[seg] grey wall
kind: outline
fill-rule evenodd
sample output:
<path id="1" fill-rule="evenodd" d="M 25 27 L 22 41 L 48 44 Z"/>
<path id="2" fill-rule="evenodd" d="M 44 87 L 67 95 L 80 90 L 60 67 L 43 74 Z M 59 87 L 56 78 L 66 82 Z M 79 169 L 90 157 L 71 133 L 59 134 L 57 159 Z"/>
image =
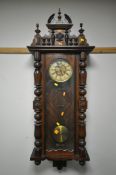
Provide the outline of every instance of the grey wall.
<path id="1" fill-rule="evenodd" d="M 0 55 L 0 142 L 0 175 L 34 175 L 39 174 L 43 175 L 50 174 L 60 174 L 56 169 L 52 167 L 52 163 L 47 161 L 42 162 L 41 166 L 37 167 L 32 162 L 28 161 L 33 148 L 34 137 L 33 136 L 34 124 L 32 105 L 33 97 L 33 63 L 31 55 Z M 63 0 L 54 1 L 50 0 L 46 1 L 29 0 L 21 1 L 23 0 L 8 1 L 9 0 L 0 1 L 0 47 L 25 47 L 30 44 L 34 35 L 35 23 L 39 22 L 42 35 L 46 33 L 47 31 L 45 24 L 48 18 L 53 12 L 57 12 L 58 8 L 61 7 L 62 11 L 69 14 L 72 18 L 74 25 L 72 32 L 77 33 L 79 28 L 79 23 L 83 22 L 85 26 L 85 33 L 88 39 L 89 45 L 102 46 L 116 46 L 116 1 L 111 0 L 107 1 L 92 1 L 73 0 L 69 1 Z M 87 124 L 87 146 L 91 159 L 84 168 L 80 167 L 77 162 L 73 161 L 68 163 L 68 167 L 62 171 L 62 175 L 70 174 L 77 175 L 75 174 L 98 175 L 115 175 L 116 173 L 116 119 L 116 105 L 115 101 L 116 97 L 116 77 L 115 79 L 116 71 L 116 54 L 107 54 L 99 55 L 91 54 L 89 61 L 88 72 L 88 85 L 87 83 L 88 97 Z"/>

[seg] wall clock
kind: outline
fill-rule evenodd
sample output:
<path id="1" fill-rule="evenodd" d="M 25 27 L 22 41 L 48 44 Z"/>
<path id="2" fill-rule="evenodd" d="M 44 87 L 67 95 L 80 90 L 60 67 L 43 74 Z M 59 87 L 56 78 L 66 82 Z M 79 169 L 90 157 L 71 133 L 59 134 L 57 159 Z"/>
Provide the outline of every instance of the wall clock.
<path id="1" fill-rule="evenodd" d="M 87 74 L 86 70 L 88 54 L 94 49 L 94 46 L 89 46 L 85 37 L 84 32 L 83 25 L 81 22 L 78 36 L 74 35 L 71 35 L 70 31 L 73 25 L 70 17 L 66 14 L 62 15 L 59 8 L 58 15 L 52 14 L 49 18 L 47 24 L 49 31 L 49 35 L 41 36 L 38 23 L 36 26 L 38 28 L 35 30 L 36 34 L 31 45 L 32 46 L 28 46 L 29 51 L 31 52 L 34 58 L 34 66 L 35 70 L 34 72 L 35 98 L 33 102 L 33 108 L 35 112 L 34 116 L 35 120 L 35 132 L 34 130 L 35 139 L 34 148 L 30 160 L 35 161 L 35 165 L 39 165 L 43 160 L 47 159 L 53 161 L 53 165 L 59 169 L 61 169 L 66 166 L 68 160 L 74 160 L 79 161 L 80 165 L 84 165 L 87 160 L 89 160 L 89 156 L 86 149 L 86 144 L 85 140 L 86 134 L 86 130 L 85 121 L 86 115 L 85 113 L 87 108 L 86 91 L 85 87 Z"/>

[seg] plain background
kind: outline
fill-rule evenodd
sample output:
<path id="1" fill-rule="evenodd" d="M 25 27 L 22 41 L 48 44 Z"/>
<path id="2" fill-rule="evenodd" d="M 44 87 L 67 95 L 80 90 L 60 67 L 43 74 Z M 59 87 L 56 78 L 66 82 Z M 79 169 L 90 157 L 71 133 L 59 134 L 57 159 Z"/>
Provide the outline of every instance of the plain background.
<path id="1" fill-rule="evenodd" d="M 33 147 L 34 137 L 33 138 L 34 126 L 32 103 L 34 97 L 33 93 L 34 89 L 33 82 L 33 60 L 31 55 L 1 55 L 0 56 L 0 175 L 48 175 L 57 174 L 61 173 L 57 169 L 52 167 L 52 162 L 46 161 L 42 162 L 41 166 L 36 166 L 31 162 L 29 160 Z M 94 45 L 97 47 L 111 47 L 116 46 L 116 1 L 110 0 L 103 1 L 97 0 L 98 1 L 88 0 L 73 0 L 69 1 L 63 0 L 37 0 L 8 0 L 0 0 L 0 47 L 25 47 L 31 44 L 34 35 L 35 25 L 39 21 L 42 36 L 47 33 L 47 29 L 45 25 L 49 16 L 55 12 L 57 13 L 59 6 L 63 12 L 69 14 L 73 20 L 74 26 L 71 33 L 78 34 L 79 26 L 80 21 L 84 23 L 85 33 L 86 36 L 90 45 Z M 87 84 L 88 96 L 87 94 L 88 101 L 87 120 L 86 118 L 87 130 L 87 147 L 91 160 L 91 161 L 87 163 L 85 167 L 80 167 L 76 161 L 69 161 L 67 168 L 63 169 L 62 174 L 79 175 L 85 174 L 88 175 L 116 175 L 116 54 L 91 54 L 89 59 Z"/>

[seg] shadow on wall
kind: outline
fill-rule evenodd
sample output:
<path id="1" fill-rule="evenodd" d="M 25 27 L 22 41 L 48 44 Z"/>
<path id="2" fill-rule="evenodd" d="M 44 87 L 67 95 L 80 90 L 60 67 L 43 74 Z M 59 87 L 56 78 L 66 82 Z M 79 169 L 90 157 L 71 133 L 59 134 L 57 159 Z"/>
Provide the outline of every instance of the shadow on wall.
<path id="1" fill-rule="evenodd" d="M 53 167 L 53 161 L 44 160 L 46 161 L 42 162 L 41 163 L 39 166 L 35 165 L 32 161 L 33 165 L 32 168 L 32 172 L 35 174 L 45 174 L 49 172 L 50 170 L 50 173 L 52 168 L 52 172 L 55 173 L 61 172 L 62 173 L 66 173 L 70 171 L 71 171 L 71 174 L 75 173 L 82 174 L 88 174 L 88 172 L 90 173 L 92 171 L 91 168 L 87 162 L 86 165 L 82 167 L 82 166 L 79 165 L 78 161 L 73 160 L 71 161 L 67 161 L 67 167 L 63 167 L 63 169 L 61 170 L 59 170 L 55 167 Z"/>

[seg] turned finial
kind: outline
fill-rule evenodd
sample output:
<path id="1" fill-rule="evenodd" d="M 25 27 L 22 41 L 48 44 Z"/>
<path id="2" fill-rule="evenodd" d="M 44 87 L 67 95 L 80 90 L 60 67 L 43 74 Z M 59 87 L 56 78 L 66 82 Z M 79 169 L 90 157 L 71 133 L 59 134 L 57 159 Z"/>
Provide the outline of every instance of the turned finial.
<path id="1" fill-rule="evenodd" d="M 83 23 L 80 23 L 80 27 L 79 32 L 81 34 L 83 34 L 84 30 L 83 27 Z"/>
<path id="2" fill-rule="evenodd" d="M 58 20 L 61 20 L 61 11 L 59 7 L 58 16 Z"/>
<path id="3" fill-rule="evenodd" d="M 39 29 L 39 24 L 36 24 L 36 30 L 35 31 L 37 34 L 41 32 Z"/>

